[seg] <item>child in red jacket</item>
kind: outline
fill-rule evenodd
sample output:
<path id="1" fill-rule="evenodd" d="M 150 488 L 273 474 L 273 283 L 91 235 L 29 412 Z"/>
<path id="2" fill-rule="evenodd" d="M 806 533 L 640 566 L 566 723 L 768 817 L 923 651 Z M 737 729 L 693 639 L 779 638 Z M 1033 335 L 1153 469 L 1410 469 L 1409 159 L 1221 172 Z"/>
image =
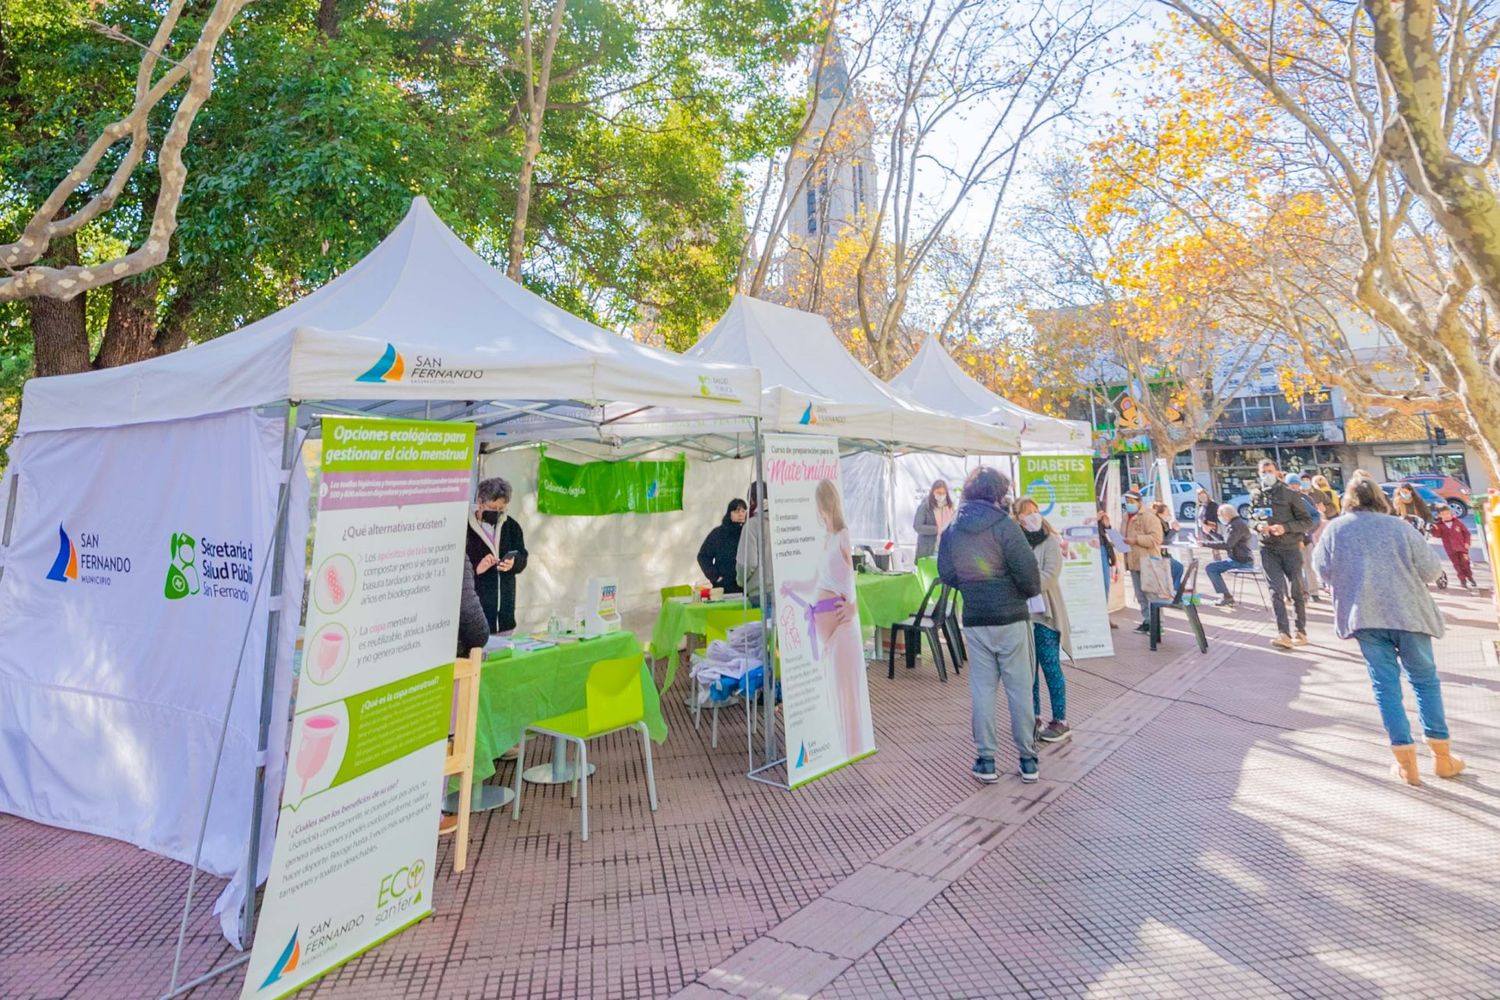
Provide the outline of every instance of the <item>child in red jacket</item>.
<path id="1" fill-rule="evenodd" d="M 1440 539 L 1462 585 L 1466 588 L 1476 587 L 1470 560 L 1471 534 L 1465 523 L 1455 517 L 1451 508 L 1444 507 L 1439 510 L 1438 521 L 1432 526 L 1432 534 Z"/>

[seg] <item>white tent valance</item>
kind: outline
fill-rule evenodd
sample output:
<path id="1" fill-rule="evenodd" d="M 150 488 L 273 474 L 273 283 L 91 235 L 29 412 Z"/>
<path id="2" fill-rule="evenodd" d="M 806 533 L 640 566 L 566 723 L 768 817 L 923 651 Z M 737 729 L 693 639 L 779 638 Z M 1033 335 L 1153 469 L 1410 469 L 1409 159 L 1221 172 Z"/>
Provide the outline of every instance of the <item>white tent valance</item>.
<path id="1" fill-rule="evenodd" d="M 823 317 L 740 294 L 716 326 L 684 355 L 697 361 L 749 366 L 759 370 L 764 386 L 760 413 L 765 430 L 821 434 L 877 442 L 887 447 L 942 451 L 957 454 L 1017 452 L 1019 437 L 1009 427 L 957 417 L 946 405 L 940 409 L 916 402 L 879 380 L 845 350 Z"/>

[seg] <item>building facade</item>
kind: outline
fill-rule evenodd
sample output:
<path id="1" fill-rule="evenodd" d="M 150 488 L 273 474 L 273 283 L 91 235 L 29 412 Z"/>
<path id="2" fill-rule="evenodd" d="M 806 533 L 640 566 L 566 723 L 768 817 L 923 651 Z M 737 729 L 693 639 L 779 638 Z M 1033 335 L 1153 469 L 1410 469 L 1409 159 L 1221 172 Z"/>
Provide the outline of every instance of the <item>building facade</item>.
<path id="1" fill-rule="evenodd" d="M 1269 456 L 1283 470 L 1322 474 L 1341 490 L 1356 469 L 1364 469 L 1383 482 L 1432 471 L 1461 480 L 1480 496 L 1491 486 L 1483 460 L 1459 438 L 1429 419 L 1389 414 L 1373 419 L 1358 416 L 1338 389 L 1321 389 L 1290 401 L 1282 390 L 1276 366 L 1267 364 L 1258 370 L 1205 436 L 1175 459 L 1174 478 L 1196 481 L 1221 501 L 1248 493 L 1255 482 L 1259 461 Z M 1096 419 L 1096 459 L 1120 461 L 1124 481 L 1148 483 L 1152 458 L 1146 438 L 1119 435 L 1110 413 Z"/>

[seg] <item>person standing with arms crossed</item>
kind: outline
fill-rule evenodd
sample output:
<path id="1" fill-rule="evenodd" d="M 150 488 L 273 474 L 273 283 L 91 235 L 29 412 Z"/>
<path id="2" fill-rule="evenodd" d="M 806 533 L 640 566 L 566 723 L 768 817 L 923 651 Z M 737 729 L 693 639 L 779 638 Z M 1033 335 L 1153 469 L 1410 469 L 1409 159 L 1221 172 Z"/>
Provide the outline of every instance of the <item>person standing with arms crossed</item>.
<path id="1" fill-rule="evenodd" d="M 1283 650 L 1306 644 L 1306 597 L 1303 586 L 1303 544 L 1314 525 L 1310 507 L 1302 496 L 1288 488 L 1281 478 L 1274 460 L 1267 458 L 1259 463 L 1259 486 L 1252 495 L 1252 525 L 1261 538 L 1261 562 L 1271 594 L 1279 633 L 1270 644 Z M 1285 604 L 1289 595 L 1292 601 L 1295 615 L 1295 636 L 1291 629 Z"/>

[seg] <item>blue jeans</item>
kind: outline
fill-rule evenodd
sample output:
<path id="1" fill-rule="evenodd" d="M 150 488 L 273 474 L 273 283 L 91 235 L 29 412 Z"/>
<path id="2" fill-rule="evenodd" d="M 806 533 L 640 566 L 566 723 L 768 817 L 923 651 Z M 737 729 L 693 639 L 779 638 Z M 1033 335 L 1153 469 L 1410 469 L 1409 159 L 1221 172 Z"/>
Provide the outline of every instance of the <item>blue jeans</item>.
<path id="1" fill-rule="evenodd" d="M 996 714 L 998 689 L 1003 687 L 1008 708 L 1012 739 L 1020 759 L 1035 759 L 1037 755 L 1034 740 L 1034 714 L 1027 709 L 1025 695 L 1035 674 L 1030 647 L 1030 622 L 1022 621 L 998 626 L 964 626 L 963 631 L 970 656 L 968 673 L 971 691 L 973 734 L 978 758 L 994 759 L 997 749 Z"/>
<path id="2" fill-rule="evenodd" d="M 1066 720 L 1066 685 L 1060 662 L 1060 633 L 1039 622 L 1032 622 L 1037 662 L 1039 669 L 1033 680 L 1033 709 L 1036 716 L 1041 716 L 1040 692 L 1041 678 L 1045 675 L 1052 718 L 1060 722 Z"/>
<path id="3" fill-rule="evenodd" d="M 1204 569 L 1215 591 L 1221 596 L 1229 596 L 1229 591 L 1223 582 L 1223 575 L 1232 570 L 1254 570 L 1254 561 L 1242 562 L 1231 559 L 1226 559 L 1207 564 Z"/>
<path id="4" fill-rule="evenodd" d="M 1392 746 L 1412 745 L 1413 739 L 1403 703 L 1401 671 L 1404 667 L 1415 694 L 1422 728 L 1427 738 L 1445 740 L 1449 738 L 1442 701 L 1440 684 L 1432 652 L 1432 638 L 1426 634 L 1410 631 L 1386 629 L 1358 629 L 1353 633 L 1366 660 L 1377 704 Z"/>

